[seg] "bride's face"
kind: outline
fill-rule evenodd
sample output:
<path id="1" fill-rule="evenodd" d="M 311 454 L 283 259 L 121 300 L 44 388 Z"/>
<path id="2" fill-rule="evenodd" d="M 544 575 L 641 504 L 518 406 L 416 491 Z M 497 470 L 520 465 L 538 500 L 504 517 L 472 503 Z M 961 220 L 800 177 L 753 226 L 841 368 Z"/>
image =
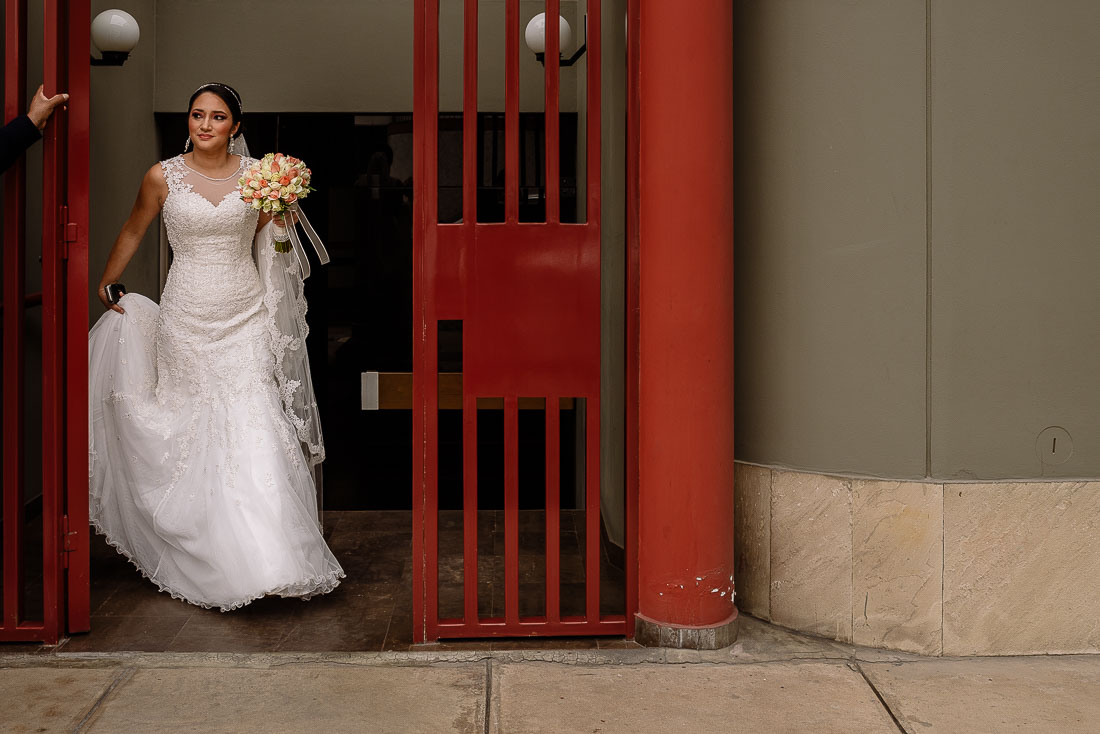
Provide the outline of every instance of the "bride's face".
<path id="1" fill-rule="evenodd" d="M 189 113 L 189 132 L 192 143 L 196 149 L 211 152 L 217 152 L 226 150 L 232 135 L 239 125 L 234 123 L 225 103 L 219 96 L 210 92 L 205 92 L 196 98 Z"/>

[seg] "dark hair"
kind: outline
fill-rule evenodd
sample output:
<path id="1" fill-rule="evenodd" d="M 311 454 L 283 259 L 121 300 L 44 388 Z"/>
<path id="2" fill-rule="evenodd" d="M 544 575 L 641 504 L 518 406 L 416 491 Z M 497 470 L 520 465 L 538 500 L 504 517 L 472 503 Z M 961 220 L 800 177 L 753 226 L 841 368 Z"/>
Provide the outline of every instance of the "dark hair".
<path id="1" fill-rule="evenodd" d="M 202 85 L 192 94 L 188 103 L 188 114 L 192 108 L 196 99 L 202 94 L 207 92 L 217 95 L 226 105 L 229 113 L 234 123 L 241 123 L 242 110 L 239 93 L 231 87 L 222 83 L 213 82 Z M 234 137 L 239 136 L 243 131 L 243 126 L 238 128 Z"/>

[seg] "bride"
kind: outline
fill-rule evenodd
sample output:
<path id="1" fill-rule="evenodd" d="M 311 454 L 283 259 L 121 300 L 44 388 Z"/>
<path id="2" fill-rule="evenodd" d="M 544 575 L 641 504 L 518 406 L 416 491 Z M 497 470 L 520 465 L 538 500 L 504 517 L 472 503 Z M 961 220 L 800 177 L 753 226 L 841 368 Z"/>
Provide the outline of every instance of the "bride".
<path id="1" fill-rule="evenodd" d="M 297 270 L 288 256 L 275 252 L 272 241 L 285 239 L 285 229 L 242 202 L 236 191 L 237 180 L 254 160 L 235 153 L 242 109 L 238 92 L 223 84 L 209 82 L 195 91 L 189 102 L 189 132 L 185 153 L 153 166 L 144 177 L 137 200 L 112 249 L 98 291 L 107 309 L 89 334 L 91 523 L 158 588 L 190 603 L 229 611 L 267 594 L 308 598 L 334 589 L 345 574 L 320 535 L 313 469 L 325 458 L 305 353 L 305 306 Z M 162 211 L 174 257 L 159 306 L 135 292 L 110 303 L 104 287 L 118 281 L 151 222 Z"/>

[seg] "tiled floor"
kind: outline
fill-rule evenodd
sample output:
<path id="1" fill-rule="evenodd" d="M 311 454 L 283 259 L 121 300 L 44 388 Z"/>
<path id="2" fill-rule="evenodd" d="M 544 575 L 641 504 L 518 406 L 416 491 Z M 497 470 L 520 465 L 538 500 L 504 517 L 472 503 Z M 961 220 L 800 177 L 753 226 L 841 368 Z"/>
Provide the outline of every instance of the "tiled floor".
<path id="1" fill-rule="evenodd" d="M 348 576 L 333 593 L 305 602 L 296 599 L 264 598 L 229 614 L 192 606 L 161 593 L 97 535 L 92 539 L 92 632 L 72 637 L 62 644 L 60 651 L 208 651 L 231 652 L 408 650 L 412 642 L 412 592 L 411 513 L 398 511 L 325 513 L 326 537 Z M 485 510 L 479 518 L 479 607 L 483 615 L 501 614 L 503 609 L 503 513 Z M 524 512 L 520 524 L 521 615 L 542 613 L 544 573 L 542 513 Z M 440 586 L 441 616 L 460 615 L 462 604 L 462 546 L 461 513 L 440 513 Z M 583 608 L 584 594 L 583 534 L 576 533 L 584 515 L 562 511 L 562 612 Z M 532 647 L 581 648 L 635 646 L 631 641 L 603 638 L 453 641 L 415 648 L 527 649 Z M 623 573 L 601 558 L 601 605 L 606 613 L 622 611 Z"/>

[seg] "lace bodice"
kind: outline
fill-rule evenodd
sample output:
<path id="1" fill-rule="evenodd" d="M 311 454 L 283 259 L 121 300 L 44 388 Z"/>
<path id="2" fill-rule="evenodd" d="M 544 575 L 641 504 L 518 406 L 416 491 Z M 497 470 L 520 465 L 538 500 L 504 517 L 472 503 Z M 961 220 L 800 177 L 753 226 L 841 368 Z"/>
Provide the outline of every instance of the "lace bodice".
<path id="1" fill-rule="evenodd" d="M 175 260 L 197 264 L 223 265 L 251 259 L 251 248 L 259 212 L 245 205 L 236 193 L 237 183 L 242 171 L 253 163 L 252 159 L 241 157 L 241 166 L 228 179 L 212 180 L 189 168 L 182 155 L 160 162 L 170 191 L 163 206 L 163 215 Z"/>
<path id="2" fill-rule="evenodd" d="M 235 191 L 239 172 L 221 181 L 212 181 L 188 167 L 181 155 L 161 163 L 169 190 L 162 211 L 174 257 L 161 298 L 160 327 L 157 338 L 158 388 L 163 394 L 182 395 L 177 386 L 186 386 L 191 398 L 210 399 L 241 389 L 243 380 L 271 379 L 269 348 L 263 315 L 263 293 L 252 250 L 258 213 L 241 201 Z"/>

